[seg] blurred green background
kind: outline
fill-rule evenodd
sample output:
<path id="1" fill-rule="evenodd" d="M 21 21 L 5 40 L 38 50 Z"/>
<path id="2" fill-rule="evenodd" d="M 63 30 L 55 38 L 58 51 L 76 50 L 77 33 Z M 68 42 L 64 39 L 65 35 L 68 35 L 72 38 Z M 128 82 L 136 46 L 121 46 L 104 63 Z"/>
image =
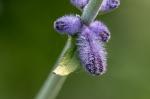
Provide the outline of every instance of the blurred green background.
<path id="1" fill-rule="evenodd" d="M 76 13 L 81 14 L 77 9 L 70 5 L 69 0 L 0 0 L 0 99 L 32 99 L 36 94 L 47 77 L 52 67 L 60 53 L 64 45 L 66 40 L 66 36 L 61 36 L 53 30 L 53 21 L 57 18 L 65 14 Z M 111 41 L 107 44 L 107 49 L 109 53 L 108 60 L 108 70 L 106 74 L 100 77 L 93 77 L 87 74 L 82 68 L 73 74 L 69 76 L 61 91 L 57 98 L 58 99 L 150 99 L 150 18 L 150 12 L 149 14 L 150 6 L 150 0 L 122 0 L 120 8 L 111 13 L 97 18 L 103 20 L 107 24 L 110 29 L 112 33 Z"/>

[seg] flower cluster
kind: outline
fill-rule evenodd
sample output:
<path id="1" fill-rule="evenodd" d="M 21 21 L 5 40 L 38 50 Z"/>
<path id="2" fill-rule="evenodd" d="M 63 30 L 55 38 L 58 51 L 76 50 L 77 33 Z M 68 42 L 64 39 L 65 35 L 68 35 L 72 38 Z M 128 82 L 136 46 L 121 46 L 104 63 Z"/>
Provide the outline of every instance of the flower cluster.
<path id="1" fill-rule="evenodd" d="M 100 14 L 102 14 L 110 12 L 114 10 L 119 7 L 120 3 L 120 0 L 103 0 L 103 1 L 100 8 Z M 87 4 L 88 4 L 89 0 L 71 0 L 71 4 L 78 8 L 78 9 L 82 11 Z"/>
<path id="2" fill-rule="evenodd" d="M 109 41 L 110 37 L 110 32 L 106 25 L 100 21 L 97 20 L 92 22 L 88 25 L 84 24 L 81 19 L 79 15 L 67 15 L 57 19 L 54 23 L 54 27 L 56 31 L 62 34 L 66 33 L 68 35 L 72 36 L 77 35 L 77 40 L 76 42 L 78 55 L 80 59 L 81 63 L 87 72 L 88 71 L 90 74 L 95 75 L 101 75 L 106 72 L 107 60 L 106 58 L 107 54 L 106 50 L 104 47 L 105 43 Z M 119 0 L 103 0 L 103 1 L 100 8 L 100 12 L 102 13 L 106 13 L 111 11 L 117 8 L 120 4 Z M 86 5 L 88 4 L 89 0 L 71 0 L 71 3 L 78 8 L 78 9 L 83 10 Z"/>

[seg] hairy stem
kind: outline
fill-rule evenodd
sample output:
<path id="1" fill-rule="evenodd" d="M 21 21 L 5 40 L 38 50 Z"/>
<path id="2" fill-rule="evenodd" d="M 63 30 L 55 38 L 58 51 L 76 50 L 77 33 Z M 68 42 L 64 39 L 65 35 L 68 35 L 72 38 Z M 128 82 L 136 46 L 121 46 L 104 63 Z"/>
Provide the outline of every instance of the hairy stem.
<path id="1" fill-rule="evenodd" d="M 36 98 L 37 99 L 55 99 L 55 98 L 60 90 L 64 82 L 68 75 L 76 70 L 79 65 L 80 65 L 76 55 L 76 51 L 75 38 L 69 37 L 63 51 L 58 60 L 53 71 L 52 72 L 48 77 L 48 78 L 43 86 L 40 91 Z M 81 17 L 82 21 L 86 24 L 88 24 L 94 20 L 98 14 L 99 10 L 102 0 L 90 0 L 89 4 L 86 6 Z"/>

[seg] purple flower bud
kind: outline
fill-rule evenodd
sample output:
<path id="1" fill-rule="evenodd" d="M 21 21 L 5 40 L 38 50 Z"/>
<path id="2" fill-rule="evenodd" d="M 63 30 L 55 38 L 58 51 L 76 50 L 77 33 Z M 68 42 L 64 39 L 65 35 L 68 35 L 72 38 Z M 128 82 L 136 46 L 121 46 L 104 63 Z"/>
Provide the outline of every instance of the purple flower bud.
<path id="1" fill-rule="evenodd" d="M 91 31 L 88 27 L 84 26 L 82 31 L 81 32 L 78 36 L 77 43 L 79 55 L 80 60 L 84 67 L 90 74 L 95 75 L 103 75 L 101 74 L 105 73 L 106 69 L 106 54 L 107 54 L 104 47 L 103 48 L 103 43 L 99 41 L 98 37 L 92 32 L 94 31 Z"/>
<path id="2" fill-rule="evenodd" d="M 99 21 L 95 21 L 91 23 L 89 27 L 94 33 L 97 33 L 95 34 L 99 37 L 100 41 L 107 42 L 109 41 L 110 37 L 110 32 L 105 24 Z"/>
<path id="3" fill-rule="evenodd" d="M 114 10 L 119 7 L 120 3 L 120 0 L 103 0 L 102 4 L 100 8 L 101 13 L 105 13 L 110 12 L 113 10 Z"/>
<path id="4" fill-rule="evenodd" d="M 70 1 L 72 5 L 73 5 L 79 9 L 81 10 L 88 4 L 89 0 L 72 0 Z"/>
<path id="5" fill-rule="evenodd" d="M 120 0 L 103 0 L 103 1 L 100 8 L 100 14 L 102 14 L 110 12 L 113 10 L 114 10 L 119 7 L 120 3 Z M 78 8 L 78 9 L 83 10 L 86 5 L 88 4 L 89 0 L 71 0 L 72 5 L 73 5 Z"/>
<path id="6" fill-rule="evenodd" d="M 81 30 L 82 24 L 82 23 L 79 16 L 69 15 L 68 16 L 64 16 L 57 19 L 54 23 L 54 27 L 57 32 L 62 33 L 67 33 L 69 35 L 73 35 Z"/>

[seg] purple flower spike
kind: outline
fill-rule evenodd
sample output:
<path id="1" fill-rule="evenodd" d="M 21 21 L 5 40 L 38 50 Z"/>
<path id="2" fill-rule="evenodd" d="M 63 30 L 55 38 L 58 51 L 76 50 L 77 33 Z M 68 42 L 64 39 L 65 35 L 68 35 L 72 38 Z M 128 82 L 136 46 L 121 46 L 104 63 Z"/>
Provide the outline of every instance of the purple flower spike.
<path id="1" fill-rule="evenodd" d="M 54 27 L 57 32 L 62 33 L 67 33 L 69 35 L 73 35 L 80 31 L 82 26 L 82 23 L 79 16 L 67 15 L 69 16 L 64 16 L 58 19 L 54 22 Z"/>
<path id="2" fill-rule="evenodd" d="M 72 0 L 70 1 L 72 5 L 73 5 L 79 9 L 81 10 L 88 4 L 89 0 Z"/>
<path id="3" fill-rule="evenodd" d="M 100 11 L 103 13 L 112 12 L 110 11 L 114 10 L 119 7 L 120 3 L 120 0 L 103 0 L 102 4 L 100 8 Z"/>
<path id="4" fill-rule="evenodd" d="M 100 41 L 107 42 L 109 41 L 110 37 L 110 32 L 105 24 L 99 21 L 95 21 L 91 23 L 89 27 L 94 33 L 97 33 L 95 34 L 99 37 Z"/>
<path id="5" fill-rule="evenodd" d="M 103 75 L 101 74 L 105 73 L 106 69 L 106 54 L 107 54 L 104 47 L 103 48 L 103 43 L 99 41 L 99 37 L 96 36 L 98 35 L 94 35 L 96 34 L 92 32 L 94 31 L 91 31 L 88 27 L 84 26 L 82 31 L 81 32 L 78 36 L 77 43 L 79 55 L 79 57 L 81 61 L 81 62 L 86 70 L 87 71 L 91 74 L 96 76 L 97 75 Z"/>

